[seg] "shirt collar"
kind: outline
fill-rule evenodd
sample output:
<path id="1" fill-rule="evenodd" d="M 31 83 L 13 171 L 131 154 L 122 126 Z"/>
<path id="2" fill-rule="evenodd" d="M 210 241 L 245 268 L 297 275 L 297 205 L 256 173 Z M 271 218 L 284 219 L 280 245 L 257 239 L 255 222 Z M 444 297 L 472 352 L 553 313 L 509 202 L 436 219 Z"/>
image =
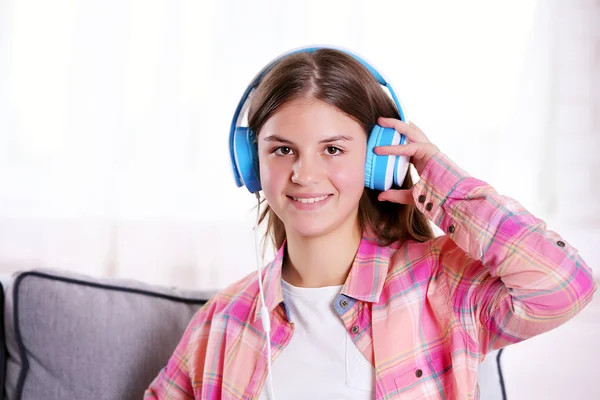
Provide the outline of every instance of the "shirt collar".
<path id="1" fill-rule="evenodd" d="M 358 300 L 373 303 L 377 303 L 382 292 L 385 281 L 387 276 L 389 263 L 393 250 L 388 246 L 383 246 L 376 238 L 369 234 L 362 238 L 347 279 L 341 293 Z"/>
<path id="2" fill-rule="evenodd" d="M 372 234 L 366 233 L 362 238 L 351 268 L 341 293 L 355 299 L 367 302 L 378 302 L 387 276 L 389 263 L 393 250 L 390 246 L 382 246 Z M 263 288 L 265 292 L 265 304 L 270 314 L 283 300 L 281 281 L 282 265 L 285 254 L 286 242 L 285 240 L 273 260 L 263 271 Z M 261 301 L 259 297 L 255 311 L 254 322 L 260 317 Z"/>

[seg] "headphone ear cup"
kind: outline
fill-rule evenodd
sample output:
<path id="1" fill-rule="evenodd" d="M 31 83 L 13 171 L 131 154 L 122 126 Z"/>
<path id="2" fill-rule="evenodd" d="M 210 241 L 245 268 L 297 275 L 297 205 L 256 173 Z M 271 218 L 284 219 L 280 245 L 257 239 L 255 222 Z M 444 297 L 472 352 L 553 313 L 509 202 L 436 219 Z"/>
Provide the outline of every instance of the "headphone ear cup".
<path id="1" fill-rule="evenodd" d="M 400 136 L 393 128 L 385 128 L 378 125 L 375 125 L 370 134 L 367 145 L 367 155 L 365 165 L 365 186 L 369 188 L 382 191 L 387 190 L 391 187 L 394 181 L 394 169 L 397 156 L 378 155 L 374 153 L 374 148 L 378 146 L 384 146 L 396 144 L 400 143 Z"/>
<path id="2" fill-rule="evenodd" d="M 234 157 L 237 170 L 242 182 L 252 194 L 261 190 L 261 187 L 258 166 L 258 161 L 256 149 L 256 145 L 254 142 L 255 135 L 246 127 L 236 127 L 234 135 Z"/>
<path id="3" fill-rule="evenodd" d="M 374 152 L 374 148 L 379 141 L 380 127 L 381 126 L 375 125 L 370 134 L 368 138 L 365 165 L 364 182 L 366 188 L 375 189 L 374 181 L 373 176 L 374 178 L 375 158 L 377 155 Z"/>

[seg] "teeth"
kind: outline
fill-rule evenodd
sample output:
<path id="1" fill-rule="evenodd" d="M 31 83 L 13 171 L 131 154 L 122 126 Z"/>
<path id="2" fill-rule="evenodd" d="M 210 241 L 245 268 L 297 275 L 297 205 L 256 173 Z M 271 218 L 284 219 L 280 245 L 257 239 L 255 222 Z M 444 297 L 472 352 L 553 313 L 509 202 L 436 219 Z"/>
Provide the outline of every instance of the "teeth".
<path id="1" fill-rule="evenodd" d="M 322 201 L 328 197 L 326 194 L 325 196 L 314 198 L 300 198 L 292 197 L 294 201 L 298 201 L 298 202 L 307 204 L 314 203 Z"/>

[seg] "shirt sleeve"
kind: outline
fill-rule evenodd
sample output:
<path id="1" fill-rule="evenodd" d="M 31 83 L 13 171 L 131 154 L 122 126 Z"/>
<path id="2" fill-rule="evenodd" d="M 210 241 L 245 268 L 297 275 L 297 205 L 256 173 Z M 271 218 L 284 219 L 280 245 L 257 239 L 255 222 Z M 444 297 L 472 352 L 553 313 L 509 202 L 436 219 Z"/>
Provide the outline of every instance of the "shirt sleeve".
<path id="1" fill-rule="evenodd" d="M 213 301 L 212 297 L 205 305 L 201 307 L 190 322 L 167 364 L 159 373 L 151 383 L 144 395 L 145 400 L 153 399 L 168 400 L 186 400 L 195 398 L 195 391 L 199 392 L 201 388 L 192 386 L 193 377 L 196 376 L 202 376 L 202 372 L 198 375 L 198 371 L 192 371 L 192 367 L 191 362 L 195 359 L 203 361 L 205 355 L 206 343 L 205 343 L 207 335 L 201 333 L 210 331 L 210 326 Z M 199 382 L 193 382 L 196 386 Z"/>
<path id="2" fill-rule="evenodd" d="M 455 315 L 462 326 L 477 343 L 482 354 L 548 331 L 566 322 L 582 310 L 591 300 L 596 288 L 591 270 L 581 258 L 577 250 L 558 234 L 547 229 L 545 222 L 535 217 L 514 200 L 499 194 L 488 184 L 470 176 L 442 153 L 438 153 L 428 163 L 413 191 L 416 207 L 448 235 L 435 241 L 441 269 L 447 281 L 448 293 Z"/>

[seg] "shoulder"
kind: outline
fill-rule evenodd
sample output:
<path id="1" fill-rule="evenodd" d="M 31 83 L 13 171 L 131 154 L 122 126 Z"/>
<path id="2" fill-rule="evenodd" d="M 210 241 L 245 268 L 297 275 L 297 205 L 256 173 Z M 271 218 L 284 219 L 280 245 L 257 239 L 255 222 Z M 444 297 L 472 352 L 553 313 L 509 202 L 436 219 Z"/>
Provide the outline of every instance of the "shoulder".
<path id="1" fill-rule="evenodd" d="M 489 274 L 489 270 L 481 267 L 483 263 L 466 252 L 448 235 L 442 235 L 424 242 L 409 241 L 399 244 L 390 264 L 390 277 L 398 277 L 412 285 L 421 284 L 430 281 L 447 281 L 451 286 L 459 282 L 470 280 L 474 282 L 479 282 Z"/>
<path id="2" fill-rule="evenodd" d="M 465 254 L 448 235 L 441 235 L 423 242 L 412 240 L 399 241 L 391 244 L 389 247 L 391 256 L 389 266 L 389 276 L 396 276 L 405 272 L 413 274 L 419 272 L 422 279 L 424 273 L 434 276 L 442 272 L 441 266 L 446 262 L 454 263 L 458 259 L 465 257 Z"/>
<path id="3" fill-rule="evenodd" d="M 239 328 L 245 326 L 252 317 L 255 307 L 258 290 L 257 272 L 253 272 L 218 292 L 203 306 L 198 310 L 188 325 L 181 344 L 186 348 L 182 353 L 187 361 L 191 376 L 202 377 L 205 369 L 213 371 L 211 367 L 206 364 L 207 360 L 217 360 L 222 356 L 221 352 L 226 346 L 226 338 L 230 337 L 232 332 L 239 332 Z"/>
<path id="4" fill-rule="evenodd" d="M 252 272 L 235 282 L 220 290 L 202 307 L 198 311 L 193 318 L 191 324 L 197 327 L 205 325 L 210 325 L 214 320 L 221 319 L 227 319 L 233 315 L 236 319 L 245 321 L 251 316 L 255 309 L 258 296 L 258 285 L 257 272 Z"/>

